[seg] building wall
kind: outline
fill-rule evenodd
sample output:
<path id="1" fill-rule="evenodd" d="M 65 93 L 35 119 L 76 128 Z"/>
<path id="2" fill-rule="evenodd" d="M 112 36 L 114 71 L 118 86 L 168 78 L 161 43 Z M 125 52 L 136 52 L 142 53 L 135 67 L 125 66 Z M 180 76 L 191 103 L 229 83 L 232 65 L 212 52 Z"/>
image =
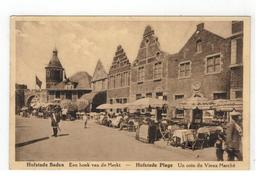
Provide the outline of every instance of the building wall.
<path id="1" fill-rule="evenodd" d="M 119 45 L 116 50 L 111 67 L 110 68 L 108 76 L 108 82 L 107 99 L 107 103 L 125 103 L 129 102 L 129 97 L 130 77 L 130 73 L 131 65 L 121 45 Z"/>
<path id="2" fill-rule="evenodd" d="M 69 100 L 76 101 L 83 95 L 87 93 L 90 93 L 90 90 L 48 90 L 48 102 L 50 102 L 54 100 L 55 99 L 65 100 L 65 99 Z"/>
<path id="3" fill-rule="evenodd" d="M 46 89 L 37 90 L 33 89 L 31 90 L 27 89 L 24 91 L 25 99 L 25 105 L 29 105 L 31 103 L 30 100 L 32 100 L 33 97 L 38 97 L 36 98 L 40 101 L 38 102 L 45 103 L 48 101 L 48 94 Z"/>
<path id="4" fill-rule="evenodd" d="M 230 99 L 242 99 L 243 95 L 242 96 L 243 92 L 243 22 L 241 21 L 236 21 L 232 22 L 232 35 L 229 40 L 230 46 L 231 62 L 230 69 L 231 73 L 230 82 Z"/>
<path id="5" fill-rule="evenodd" d="M 166 78 L 167 72 L 167 62 L 166 58 L 168 54 L 160 50 L 160 45 L 158 39 L 154 33 L 154 31 L 151 26 L 147 26 L 144 31 L 143 38 L 140 44 L 136 60 L 134 62 L 131 69 L 130 97 L 129 98 L 131 103 L 137 99 L 145 97 L 162 98 L 167 99 L 167 82 Z M 141 73 L 140 69 L 144 71 Z M 139 78 L 143 77 L 143 79 Z"/>
<path id="6" fill-rule="evenodd" d="M 200 26 L 198 28 L 185 45 L 177 54 L 169 56 L 168 63 L 168 79 L 167 83 L 169 92 L 168 97 L 170 104 L 173 104 L 175 100 L 175 96 L 182 95 L 186 98 L 190 98 L 194 92 L 194 85 L 203 96 L 209 99 L 213 99 L 213 93 L 226 93 L 227 98 L 229 98 L 230 80 L 230 53 L 229 49 L 231 44 L 226 40 L 208 31 L 204 30 L 204 28 Z M 217 53 L 221 55 L 220 63 L 221 67 L 220 72 L 212 74 L 209 74 L 205 71 L 207 70 L 206 63 L 207 63 L 206 58 Z M 190 76 L 184 78 L 180 78 L 180 64 L 186 61 L 190 61 L 191 69 Z M 201 50 L 199 53 L 196 46 L 198 39 L 201 43 Z"/>
<path id="7" fill-rule="evenodd" d="M 167 68 L 165 59 L 159 62 L 162 62 L 162 75 L 160 79 L 154 79 L 154 75 L 153 77 L 154 71 L 154 64 L 158 62 L 154 62 L 142 65 L 143 68 L 144 66 L 144 72 L 145 76 L 144 77 L 144 81 L 140 82 L 138 82 L 137 78 L 138 66 L 136 67 L 132 67 L 131 72 L 131 79 L 130 94 L 130 98 L 129 96 L 130 102 L 132 102 L 136 100 L 136 98 L 137 94 L 141 94 L 142 97 L 146 97 L 151 95 L 149 94 L 152 94 L 152 97 L 156 98 L 156 93 L 161 93 L 166 96 L 166 92 L 167 88 L 166 83 L 166 70 Z"/>
<path id="8" fill-rule="evenodd" d="M 124 87 L 126 88 L 121 88 L 110 90 L 107 91 L 107 103 L 111 103 L 112 100 L 114 104 L 115 102 L 116 104 L 116 99 L 125 99 L 126 97 L 128 103 L 129 101 L 129 87 Z"/>
<path id="9" fill-rule="evenodd" d="M 108 90 L 107 89 L 107 83 L 108 85 L 107 79 L 101 79 L 103 80 L 93 81 L 92 84 L 92 88 L 93 92 L 102 91 Z"/>
<path id="10" fill-rule="evenodd" d="M 25 91 L 27 88 L 27 86 L 22 84 L 15 84 L 15 112 L 18 113 L 21 109 L 24 105 L 25 107 Z"/>

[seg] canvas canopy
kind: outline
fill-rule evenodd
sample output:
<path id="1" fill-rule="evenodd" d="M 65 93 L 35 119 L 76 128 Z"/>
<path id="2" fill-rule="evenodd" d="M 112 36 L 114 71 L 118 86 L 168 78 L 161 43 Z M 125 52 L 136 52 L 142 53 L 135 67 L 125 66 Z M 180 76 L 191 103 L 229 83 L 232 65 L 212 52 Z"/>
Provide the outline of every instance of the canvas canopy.
<path id="1" fill-rule="evenodd" d="M 131 107 L 139 108 L 142 109 L 140 108 L 156 107 L 161 107 L 166 104 L 168 104 L 168 102 L 167 101 L 155 98 L 141 98 L 143 99 L 139 99 L 133 102 L 128 104 L 128 107 L 132 108 Z"/>
<path id="2" fill-rule="evenodd" d="M 99 105 L 96 109 L 112 109 L 112 107 L 113 109 L 112 104 L 103 104 Z"/>
<path id="3" fill-rule="evenodd" d="M 211 101 L 206 98 L 202 97 L 190 97 L 192 98 L 177 100 L 175 103 L 175 107 L 178 109 L 195 109 L 197 108 L 202 110 L 207 109 L 211 109 L 213 106 L 214 105 L 212 101 Z"/>

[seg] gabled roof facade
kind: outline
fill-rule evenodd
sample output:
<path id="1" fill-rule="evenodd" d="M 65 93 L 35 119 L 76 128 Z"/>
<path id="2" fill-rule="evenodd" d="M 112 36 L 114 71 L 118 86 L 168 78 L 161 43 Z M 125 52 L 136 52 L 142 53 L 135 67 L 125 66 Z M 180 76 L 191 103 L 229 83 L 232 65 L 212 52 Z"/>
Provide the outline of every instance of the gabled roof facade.
<path id="1" fill-rule="evenodd" d="M 158 40 L 158 38 L 154 33 L 154 31 L 150 25 L 147 25 L 145 29 L 143 34 L 143 38 L 140 45 L 137 56 L 133 64 L 133 66 L 141 65 L 146 63 L 146 61 L 151 62 L 160 59 L 164 58 L 165 54 L 167 54 L 160 50 L 160 44 Z"/>
<path id="2" fill-rule="evenodd" d="M 199 55 L 199 53 L 196 53 L 196 45 L 198 41 L 200 41 L 204 49 L 203 50 L 204 53 L 206 49 L 209 53 L 211 49 L 214 53 L 221 43 L 225 41 L 225 38 L 222 37 L 216 34 L 205 29 L 203 23 L 197 25 L 197 29 L 196 30 L 193 34 L 188 40 L 178 53 L 179 55 L 184 57 L 191 58 L 191 57 Z"/>
<path id="3" fill-rule="evenodd" d="M 122 71 L 130 69 L 131 63 L 129 61 L 128 57 L 127 57 L 125 52 L 121 45 L 119 45 L 116 50 L 115 55 L 113 59 L 112 64 L 109 71 L 109 74 L 111 74 Z"/>
<path id="4" fill-rule="evenodd" d="M 100 80 L 107 79 L 107 73 L 101 61 L 99 60 L 98 60 L 94 73 L 92 78 L 92 82 L 94 82 Z"/>

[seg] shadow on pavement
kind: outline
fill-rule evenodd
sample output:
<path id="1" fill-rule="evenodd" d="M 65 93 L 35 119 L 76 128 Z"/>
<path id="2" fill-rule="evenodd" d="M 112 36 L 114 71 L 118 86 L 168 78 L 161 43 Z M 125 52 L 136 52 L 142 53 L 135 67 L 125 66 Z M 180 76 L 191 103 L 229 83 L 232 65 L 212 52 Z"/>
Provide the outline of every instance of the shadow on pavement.
<path id="1" fill-rule="evenodd" d="M 31 144 L 45 140 L 49 139 L 51 137 L 45 137 L 41 138 L 35 139 L 20 143 L 15 144 L 16 149 L 17 148 L 25 146 Z M 68 136 L 70 134 L 60 134 L 56 137 Z"/>
<path id="2" fill-rule="evenodd" d="M 67 136 L 70 134 L 59 134 L 58 137 Z"/>
<path id="3" fill-rule="evenodd" d="M 41 141 L 49 139 L 49 137 L 45 137 L 41 138 L 35 139 L 28 141 L 24 142 L 15 144 L 15 146 L 16 148 L 24 146 L 35 143 Z"/>

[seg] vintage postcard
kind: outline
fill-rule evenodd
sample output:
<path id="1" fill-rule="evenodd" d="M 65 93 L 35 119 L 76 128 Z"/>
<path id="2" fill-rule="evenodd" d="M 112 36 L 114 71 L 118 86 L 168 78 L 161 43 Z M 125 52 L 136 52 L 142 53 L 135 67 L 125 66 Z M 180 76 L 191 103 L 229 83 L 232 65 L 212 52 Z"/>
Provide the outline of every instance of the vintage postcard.
<path id="1" fill-rule="evenodd" d="M 250 17 L 162 17 L 64 16 L 11 16 L 11 49 L 10 144 L 10 169 L 139 169 L 202 170 L 206 169 L 233 170 L 250 168 L 250 94 L 249 90 L 250 54 Z"/>

